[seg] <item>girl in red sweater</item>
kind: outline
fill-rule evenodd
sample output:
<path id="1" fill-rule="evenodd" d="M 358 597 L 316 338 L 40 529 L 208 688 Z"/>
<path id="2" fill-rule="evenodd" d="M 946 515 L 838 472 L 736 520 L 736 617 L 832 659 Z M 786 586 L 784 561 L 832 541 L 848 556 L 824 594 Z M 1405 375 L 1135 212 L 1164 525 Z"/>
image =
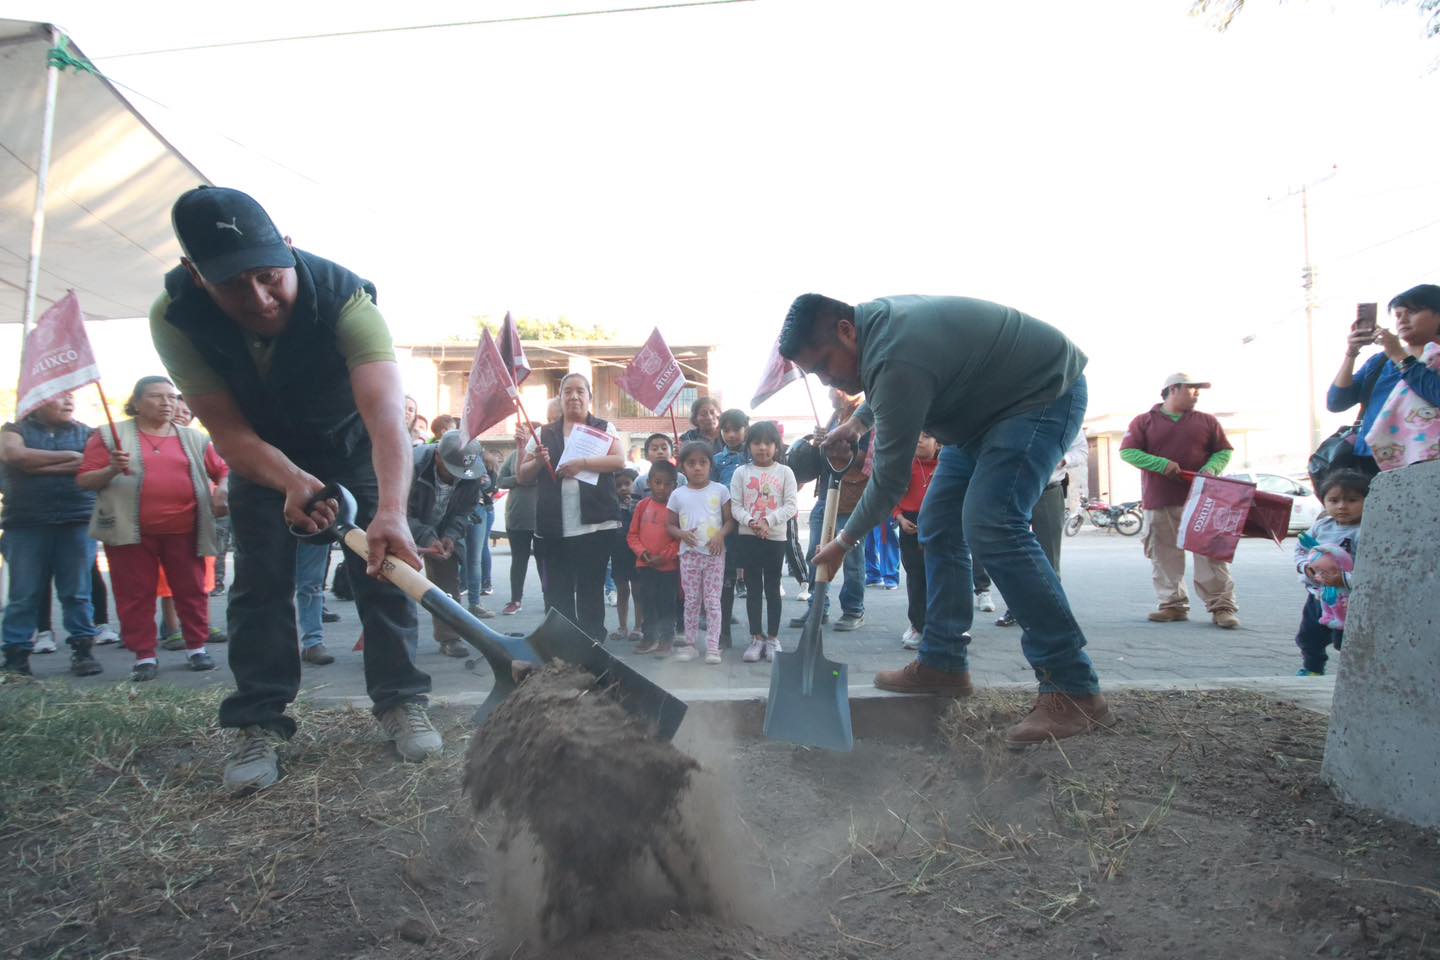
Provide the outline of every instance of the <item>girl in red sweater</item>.
<path id="1" fill-rule="evenodd" d="M 902 564 L 906 575 L 909 625 L 902 636 L 902 644 L 907 649 L 918 649 L 925 622 L 927 595 L 927 581 L 923 551 L 919 541 L 918 517 L 922 504 L 938 462 L 939 445 L 933 436 L 922 432 L 917 442 L 910 485 L 895 511 L 900 527 L 899 540 Z"/>

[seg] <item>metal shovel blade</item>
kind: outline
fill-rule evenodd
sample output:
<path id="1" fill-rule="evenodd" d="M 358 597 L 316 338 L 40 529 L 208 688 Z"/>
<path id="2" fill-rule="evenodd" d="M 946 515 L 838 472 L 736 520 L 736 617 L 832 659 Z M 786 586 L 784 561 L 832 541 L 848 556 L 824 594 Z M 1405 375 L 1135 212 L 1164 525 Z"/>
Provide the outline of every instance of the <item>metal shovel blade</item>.
<path id="1" fill-rule="evenodd" d="M 594 675 L 602 686 L 610 687 L 621 705 L 627 712 L 655 723 L 660 737 L 666 740 L 673 738 L 687 711 L 686 704 L 614 656 L 566 617 L 552 609 L 540 626 L 525 639 L 544 660 L 556 659 L 581 667 Z"/>
<path id="2" fill-rule="evenodd" d="M 419 597 L 420 605 L 435 618 L 447 624 L 484 656 L 492 672 L 493 684 L 489 695 L 476 710 L 471 721 L 477 725 L 484 722 L 494 710 L 517 686 L 511 663 L 516 660 L 539 664 L 540 659 L 524 639 L 507 636 L 490 628 L 438 588 L 432 587 Z"/>
<path id="3" fill-rule="evenodd" d="M 828 583 L 818 582 L 812 586 L 809 614 L 796 650 L 778 654 L 773 665 L 763 730 L 765 737 L 844 753 L 852 750 L 854 741 L 848 693 L 848 665 L 824 658 L 821 629 Z"/>

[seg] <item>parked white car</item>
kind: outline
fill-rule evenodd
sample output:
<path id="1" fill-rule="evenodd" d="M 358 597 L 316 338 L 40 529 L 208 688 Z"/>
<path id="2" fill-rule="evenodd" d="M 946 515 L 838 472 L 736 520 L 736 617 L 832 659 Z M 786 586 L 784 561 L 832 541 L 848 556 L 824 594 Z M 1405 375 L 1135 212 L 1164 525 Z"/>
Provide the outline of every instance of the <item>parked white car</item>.
<path id="1" fill-rule="evenodd" d="M 1280 475 L 1256 473 L 1226 474 L 1228 479 L 1234 479 L 1255 484 L 1260 491 L 1291 497 L 1292 503 L 1288 532 L 1293 535 L 1307 530 L 1324 509 L 1308 485 Z"/>

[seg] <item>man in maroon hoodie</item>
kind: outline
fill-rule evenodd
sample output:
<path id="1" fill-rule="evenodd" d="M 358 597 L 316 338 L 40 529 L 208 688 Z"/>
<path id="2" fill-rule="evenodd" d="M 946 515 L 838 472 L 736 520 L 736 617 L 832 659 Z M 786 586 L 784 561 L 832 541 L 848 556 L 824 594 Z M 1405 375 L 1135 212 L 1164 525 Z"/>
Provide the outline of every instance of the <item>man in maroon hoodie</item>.
<path id="1" fill-rule="evenodd" d="M 1200 391 L 1211 386 L 1181 372 L 1167 378 L 1162 389 L 1162 403 L 1132 420 L 1121 443 L 1121 459 L 1142 470 L 1142 504 L 1146 516 L 1145 554 L 1151 561 L 1159 608 L 1147 616 L 1153 622 L 1171 622 L 1188 620 L 1189 601 L 1184 584 L 1186 562 L 1184 551 L 1177 546 L 1177 537 L 1190 483 L 1180 475 L 1181 470 L 1214 475 L 1222 474 L 1234 451 L 1216 417 L 1195 409 Z M 1194 586 L 1216 626 L 1228 630 L 1240 626 L 1229 564 L 1196 554 L 1194 558 Z"/>

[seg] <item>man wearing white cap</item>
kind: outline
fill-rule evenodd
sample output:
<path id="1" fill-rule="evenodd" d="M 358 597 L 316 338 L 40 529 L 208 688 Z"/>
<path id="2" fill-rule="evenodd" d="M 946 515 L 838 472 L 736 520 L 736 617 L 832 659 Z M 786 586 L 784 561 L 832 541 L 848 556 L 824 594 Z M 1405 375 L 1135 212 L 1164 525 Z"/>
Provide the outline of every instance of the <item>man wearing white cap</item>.
<path id="1" fill-rule="evenodd" d="M 1185 552 L 1177 546 L 1177 536 L 1190 485 L 1180 471 L 1219 475 L 1229 463 L 1233 449 L 1216 417 L 1195 409 L 1201 391 L 1211 385 L 1182 372 L 1167 377 L 1162 388 L 1162 402 L 1131 422 L 1121 444 L 1121 459 L 1142 470 L 1142 502 L 1147 524 L 1143 548 L 1150 559 L 1159 608 L 1147 615 L 1152 622 L 1174 622 L 1188 620 L 1189 600 L 1185 587 Z M 1240 626 L 1229 564 L 1195 554 L 1194 586 L 1216 626 L 1228 630 Z"/>

